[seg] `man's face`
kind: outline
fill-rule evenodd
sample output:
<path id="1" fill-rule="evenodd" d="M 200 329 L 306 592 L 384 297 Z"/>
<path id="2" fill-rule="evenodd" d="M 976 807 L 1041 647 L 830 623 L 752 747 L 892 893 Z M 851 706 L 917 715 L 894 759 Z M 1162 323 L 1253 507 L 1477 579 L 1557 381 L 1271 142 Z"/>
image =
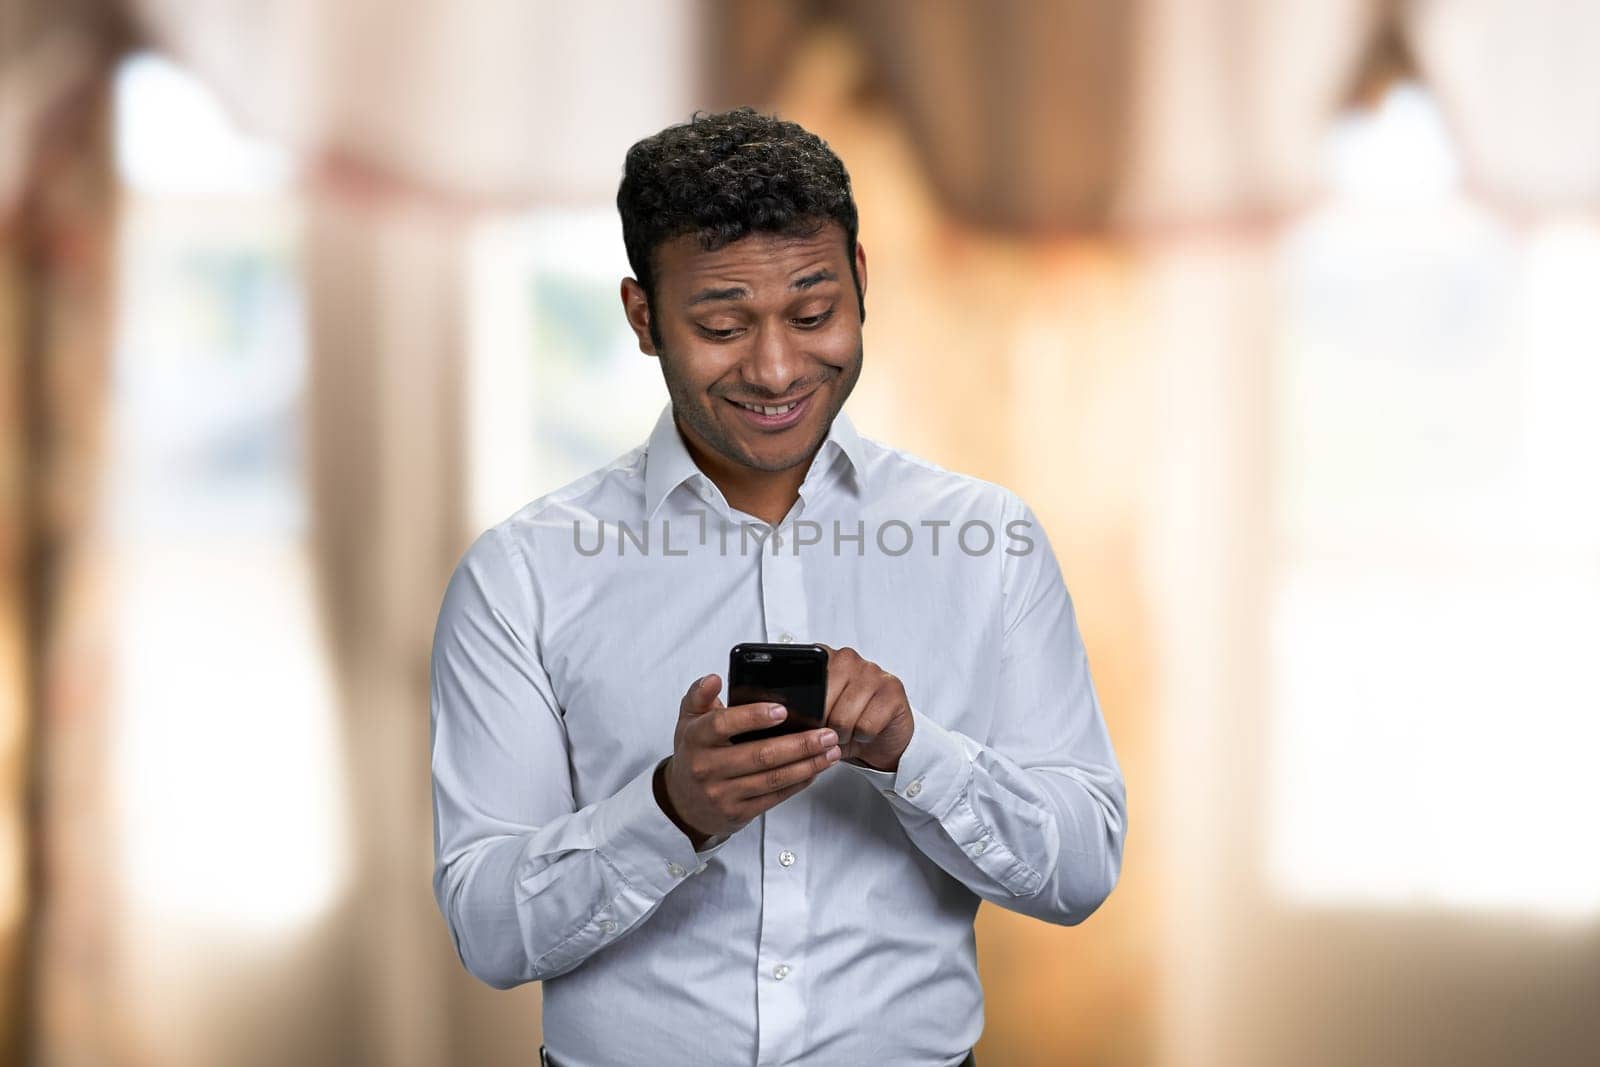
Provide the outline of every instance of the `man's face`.
<path id="1" fill-rule="evenodd" d="M 657 247 L 654 312 L 660 347 L 650 337 L 650 313 L 641 288 L 631 279 L 623 283 L 624 304 L 643 351 L 658 356 L 676 417 L 690 443 L 735 468 L 778 473 L 810 460 L 858 379 L 863 356 L 860 309 L 842 227 L 831 221 L 808 237 L 755 233 L 709 253 L 689 234 Z M 866 280 L 864 252 L 855 249 L 857 274 L 864 292 Z"/>

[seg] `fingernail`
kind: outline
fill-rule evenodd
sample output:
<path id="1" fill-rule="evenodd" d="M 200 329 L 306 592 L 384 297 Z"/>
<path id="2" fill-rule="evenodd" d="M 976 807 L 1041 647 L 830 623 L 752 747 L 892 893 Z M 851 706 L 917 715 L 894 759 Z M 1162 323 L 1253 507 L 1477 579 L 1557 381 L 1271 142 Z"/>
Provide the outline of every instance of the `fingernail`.
<path id="1" fill-rule="evenodd" d="M 841 750 L 837 747 L 830 747 L 825 754 L 825 759 L 830 763 L 838 761 L 841 755 Z"/>
<path id="2" fill-rule="evenodd" d="M 769 705 L 769 714 L 770 718 L 776 721 L 784 718 L 786 714 L 786 708 L 780 704 Z"/>
<path id="3" fill-rule="evenodd" d="M 820 736 L 820 740 L 825 748 L 836 745 L 838 739 L 836 733 L 831 730 L 825 730 Z"/>

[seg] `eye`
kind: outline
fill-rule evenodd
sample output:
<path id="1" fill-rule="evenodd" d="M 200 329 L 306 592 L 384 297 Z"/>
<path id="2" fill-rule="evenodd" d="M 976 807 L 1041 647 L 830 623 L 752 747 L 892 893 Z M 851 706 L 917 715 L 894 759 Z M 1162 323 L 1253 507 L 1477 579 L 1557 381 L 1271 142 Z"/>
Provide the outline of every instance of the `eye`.
<path id="1" fill-rule="evenodd" d="M 825 311 L 811 316 L 799 317 L 792 319 L 793 324 L 804 329 L 810 329 L 815 328 L 828 320 L 832 315 L 834 309 L 830 307 Z"/>
<path id="2" fill-rule="evenodd" d="M 706 338 L 718 341 L 730 340 L 742 331 L 739 327 L 719 329 L 696 323 L 697 330 Z"/>

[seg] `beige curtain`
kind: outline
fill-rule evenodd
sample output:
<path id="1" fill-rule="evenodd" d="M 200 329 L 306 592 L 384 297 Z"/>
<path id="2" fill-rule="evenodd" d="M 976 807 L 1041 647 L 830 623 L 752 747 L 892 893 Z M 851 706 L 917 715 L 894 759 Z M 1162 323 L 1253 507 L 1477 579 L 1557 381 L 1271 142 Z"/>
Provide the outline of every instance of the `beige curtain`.
<path id="1" fill-rule="evenodd" d="M 534 1039 L 537 998 L 532 988 L 499 995 L 480 987 L 462 970 L 431 895 L 432 855 L 428 720 L 429 650 L 441 590 L 468 537 L 463 523 L 462 378 L 466 355 L 464 220 L 454 212 L 405 198 L 373 198 L 338 181 L 324 181 L 313 197 L 309 222 L 308 274 L 313 352 L 308 395 L 314 552 L 324 624 L 337 672 L 355 851 L 346 903 L 328 925 L 347 949 L 342 996 L 349 1002 L 350 1061 L 421 1067 L 462 1060 L 464 1049 L 479 1047 L 474 1063 L 525 1060 Z M 488 1055 L 484 1040 L 504 1042 L 498 1061 Z"/>
<path id="2" fill-rule="evenodd" d="M 884 100 L 908 129 L 920 165 L 947 211 L 973 223 L 1035 236 L 1174 224 L 1229 222 L 1279 213 L 1299 205 L 1314 187 L 1317 137 L 1339 107 L 1353 67 L 1386 10 L 1373 0 L 1084 0 L 1072 3 L 840 0 L 830 2 L 724 0 L 714 5 L 716 50 L 735 59 L 715 67 L 715 92 L 724 103 L 766 102 L 815 25 L 832 24 L 858 47 L 865 74 L 859 90 Z"/>
<path id="3" fill-rule="evenodd" d="M 713 69 L 714 91 L 721 103 L 767 103 L 815 27 L 829 24 L 857 43 L 867 74 L 860 91 L 884 99 L 910 131 L 919 163 L 946 209 L 971 222 L 1034 234 L 1225 223 L 1282 217 L 1316 195 L 1321 133 L 1345 104 L 1365 58 L 1386 34 L 1398 35 L 1419 59 L 1420 74 L 1449 114 L 1471 183 L 1490 200 L 1515 209 L 1591 206 L 1600 192 L 1600 68 L 1591 61 L 1592 43 L 1600 37 L 1600 10 L 1591 4 L 1509 0 L 1167 0 L 968 4 L 953 0 L 715 0 L 711 28 L 718 55 L 730 58 Z"/>
<path id="4" fill-rule="evenodd" d="M 102 783 L 106 662 L 103 549 L 94 523 L 99 494 L 108 367 L 115 195 L 110 153 L 109 65 L 121 42 L 117 24 L 99 4 L 26 2 L 0 7 L 0 1062 L 85 1063 L 104 1061 L 113 999 L 105 983 L 107 888 L 103 860 L 108 822 Z"/>
<path id="5" fill-rule="evenodd" d="M 481 207 L 521 207 L 535 200 L 594 201 L 597 190 L 614 189 L 623 152 L 633 140 L 687 114 L 693 105 L 692 74 L 698 58 L 699 24 L 697 0 L 642 0 L 586 5 L 540 0 L 411 0 L 401 6 L 387 0 L 282 0 L 257 4 L 238 0 L 129 0 L 149 41 L 207 80 L 247 126 L 311 157 L 329 156 L 410 185 L 446 193 Z"/>
<path id="6" fill-rule="evenodd" d="M 857 42 L 867 74 L 861 90 L 887 99 L 910 131 L 919 162 L 946 210 L 979 224 L 1032 233 L 1086 231 L 1149 221 L 1207 221 L 1281 210 L 1300 202 L 1312 184 L 1315 138 L 1339 104 L 1352 68 L 1389 7 L 1374 0 L 1183 0 L 963 3 L 958 0 L 678 0 L 669 4 L 577 5 L 484 0 L 465 6 L 435 0 L 407 5 L 403 19 L 378 0 L 322 5 L 305 0 L 260 4 L 135 0 L 134 7 L 150 40 L 205 77 L 247 123 L 287 143 L 484 205 L 593 198 L 615 183 L 621 152 L 636 137 L 682 117 L 708 97 L 722 103 L 764 103 L 816 25 L 834 24 Z"/>
<path id="7" fill-rule="evenodd" d="M 1594 61 L 1600 36 L 1600 5 L 1550 0 L 1416 0 L 1407 7 L 1406 29 L 1428 85 L 1438 95 L 1462 154 L 1469 182 L 1486 198 L 1520 210 L 1593 209 L 1600 205 L 1600 65 Z"/>
<path id="8" fill-rule="evenodd" d="M 766 103 L 810 32 L 828 23 L 856 40 L 867 75 L 860 90 L 884 98 L 911 132 L 918 161 L 947 210 L 977 223 L 1032 233 L 1258 218 L 1295 208 L 1315 191 L 1319 133 L 1343 105 L 1363 57 L 1390 26 L 1401 25 L 1426 79 L 1452 118 L 1471 177 L 1487 194 L 1518 207 L 1592 202 L 1600 182 L 1600 71 L 1588 56 L 1600 24 L 1594 5 L 1552 0 L 1094 0 L 970 4 L 954 0 L 683 0 L 586 6 L 501 0 L 408 3 L 401 18 L 382 0 L 250 4 L 227 0 L 131 0 L 148 39 L 205 77 L 251 126 L 312 154 L 326 154 L 482 204 L 593 198 L 615 182 L 621 152 L 633 138 L 684 116 L 705 94 L 723 103 Z"/>

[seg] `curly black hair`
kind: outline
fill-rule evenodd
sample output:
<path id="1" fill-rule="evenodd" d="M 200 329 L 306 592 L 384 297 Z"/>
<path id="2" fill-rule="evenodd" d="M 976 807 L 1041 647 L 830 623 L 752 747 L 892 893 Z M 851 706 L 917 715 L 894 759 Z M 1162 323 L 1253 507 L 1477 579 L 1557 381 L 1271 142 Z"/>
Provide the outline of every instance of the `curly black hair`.
<path id="1" fill-rule="evenodd" d="M 688 122 L 674 125 L 636 143 L 628 150 L 617 198 L 628 262 L 652 306 L 651 334 L 660 347 L 653 307 L 655 288 L 653 253 L 660 244 L 685 234 L 698 234 L 703 249 L 711 252 L 756 231 L 794 236 L 811 234 L 831 220 L 845 231 L 846 251 L 864 321 L 864 303 L 854 258 L 859 219 L 845 166 L 822 139 L 797 124 L 743 107 L 722 113 L 695 113 Z"/>

